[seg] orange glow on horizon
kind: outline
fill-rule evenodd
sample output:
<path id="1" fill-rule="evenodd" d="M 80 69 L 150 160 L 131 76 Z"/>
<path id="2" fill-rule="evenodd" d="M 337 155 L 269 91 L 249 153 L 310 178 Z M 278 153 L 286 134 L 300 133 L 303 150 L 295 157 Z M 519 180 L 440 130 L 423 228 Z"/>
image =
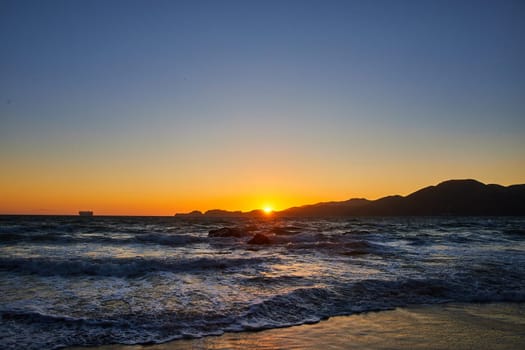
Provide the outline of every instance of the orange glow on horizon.
<path id="1" fill-rule="evenodd" d="M 118 162 L 108 156 L 100 163 L 97 158 L 77 157 L 69 161 L 67 170 L 63 168 L 63 160 L 58 158 L 46 163 L 36 158 L 25 161 L 11 157 L 3 162 L 18 165 L 7 168 L 0 175 L 0 214 L 54 214 L 77 215 L 79 210 L 91 210 L 96 215 L 125 215 L 166 216 L 198 210 L 202 212 L 213 209 L 248 212 L 257 208 L 269 214 L 292 207 L 329 201 L 341 201 L 353 198 L 366 198 L 371 200 L 394 194 L 406 195 L 426 186 L 433 185 L 450 178 L 475 178 L 485 183 L 498 183 L 504 185 L 523 183 L 522 168 L 511 169 L 505 173 L 501 172 L 496 176 L 480 177 L 460 169 L 453 171 L 441 165 L 439 169 L 428 169 L 434 173 L 420 175 L 416 166 L 407 168 L 397 167 L 386 178 L 380 169 L 367 169 L 353 168 L 345 163 L 339 163 L 344 169 L 334 169 L 328 165 L 311 168 L 306 160 L 294 163 L 276 156 L 269 161 L 261 160 L 261 164 L 246 166 L 241 165 L 252 164 L 237 154 L 241 159 L 228 161 L 228 166 L 207 163 L 196 163 L 181 173 L 174 163 L 154 159 L 146 166 L 137 168 L 131 160 L 115 157 Z M 473 169 L 474 173 L 485 173 L 484 169 Z"/>

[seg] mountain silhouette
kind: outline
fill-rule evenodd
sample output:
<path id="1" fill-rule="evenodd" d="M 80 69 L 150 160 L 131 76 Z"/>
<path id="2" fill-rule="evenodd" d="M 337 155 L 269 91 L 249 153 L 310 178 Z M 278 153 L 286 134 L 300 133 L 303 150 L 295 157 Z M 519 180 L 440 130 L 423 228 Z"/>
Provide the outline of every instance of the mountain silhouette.
<path id="1" fill-rule="evenodd" d="M 293 207 L 285 210 L 272 213 L 277 217 L 313 217 L 376 216 L 519 216 L 525 215 L 525 184 L 506 186 L 491 184 L 487 185 L 472 179 L 464 180 L 448 180 L 437 185 L 423 188 L 407 196 L 393 195 L 374 200 L 356 198 L 337 202 L 325 202 L 297 207 Z M 224 216 L 228 217 L 237 216 L 264 216 L 263 211 L 255 210 L 247 213 L 213 210 L 202 214 L 199 211 L 198 216 Z M 182 217 L 195 216 L 196 212 L 186 214 L 175 214 Z"/>
<path id="2" fill-rule="evenodd" d="M 514 185 L 506 187 L 494 184 L 486 185 L 478 181 L 469 179 L 467 180 L 449 180 L 434 186 L 425 187 L 405 197 L 397 195 L 385 197 L 372 201 L 361 199 L 353 199 L 341 202 L 322 203 L 295 208 L 291 208 L 278 213 L 281 216 L 389 216 L 422 216 L 461 215 L 472 216 L 525 215 L 525 185 Z"/>

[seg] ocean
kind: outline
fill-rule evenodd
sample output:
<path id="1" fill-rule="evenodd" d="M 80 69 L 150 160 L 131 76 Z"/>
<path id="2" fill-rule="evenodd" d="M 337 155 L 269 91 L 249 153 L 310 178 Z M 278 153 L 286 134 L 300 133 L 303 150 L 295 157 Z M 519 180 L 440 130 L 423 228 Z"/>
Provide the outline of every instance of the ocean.
<path id="1" fill-rule="evenodd" d="M 234 332 L 275 328 L 311 323 L 334 316 L 390 309 L 403 306 L 446 303 L 525 302 L 525 217 L 427 217 L 292 219 L 273 218 L 245 219 L 146 217 L 0 216 L 0 349 L 52 349 L 70 346 L 114 344 L 148 344 Z M 241 227 L 242 237 L 208 237 L 208 231 L 224 227 Z M 256 233 L 264 233 L 271 242 L 263 245 L 247 244 Z"/>

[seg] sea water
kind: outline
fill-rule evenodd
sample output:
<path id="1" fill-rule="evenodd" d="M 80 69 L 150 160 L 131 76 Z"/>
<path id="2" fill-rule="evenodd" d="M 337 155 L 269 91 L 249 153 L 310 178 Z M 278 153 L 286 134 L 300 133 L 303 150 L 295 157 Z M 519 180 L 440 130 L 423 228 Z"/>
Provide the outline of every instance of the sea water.
<path id="1" fill-rule="evenodd" d="M 176 339 L 218 335 L 224 332 L 266 329 L 316 322 L 327 317 L 412 305 L 451 302 L 525 302 L 525 218 L 432 217 L 291 219 L 225 219 L 161 217 L 102 217 L 0 216 L 0 349 L 49 349 L 77 345 L 157 343 Z M 208 237 L 208 231 L 222 227 L 239 227 L 246 234 L 241 237 Z M 258 232 L 270 238 L 270 245 L 253 245 L 247 243 Z"/>

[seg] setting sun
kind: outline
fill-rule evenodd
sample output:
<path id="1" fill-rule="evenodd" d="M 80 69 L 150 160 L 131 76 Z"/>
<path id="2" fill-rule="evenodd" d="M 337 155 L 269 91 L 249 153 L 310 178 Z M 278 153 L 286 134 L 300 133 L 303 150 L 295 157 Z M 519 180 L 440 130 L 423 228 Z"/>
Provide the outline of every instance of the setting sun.
<path id="1" fill-rule="evenodd" d="M 273 208 L 269 206 L 267 206 L 263 208 L 263 210 L 265 213 L 266 214 L 271 214 L 273 212 Z"/>

